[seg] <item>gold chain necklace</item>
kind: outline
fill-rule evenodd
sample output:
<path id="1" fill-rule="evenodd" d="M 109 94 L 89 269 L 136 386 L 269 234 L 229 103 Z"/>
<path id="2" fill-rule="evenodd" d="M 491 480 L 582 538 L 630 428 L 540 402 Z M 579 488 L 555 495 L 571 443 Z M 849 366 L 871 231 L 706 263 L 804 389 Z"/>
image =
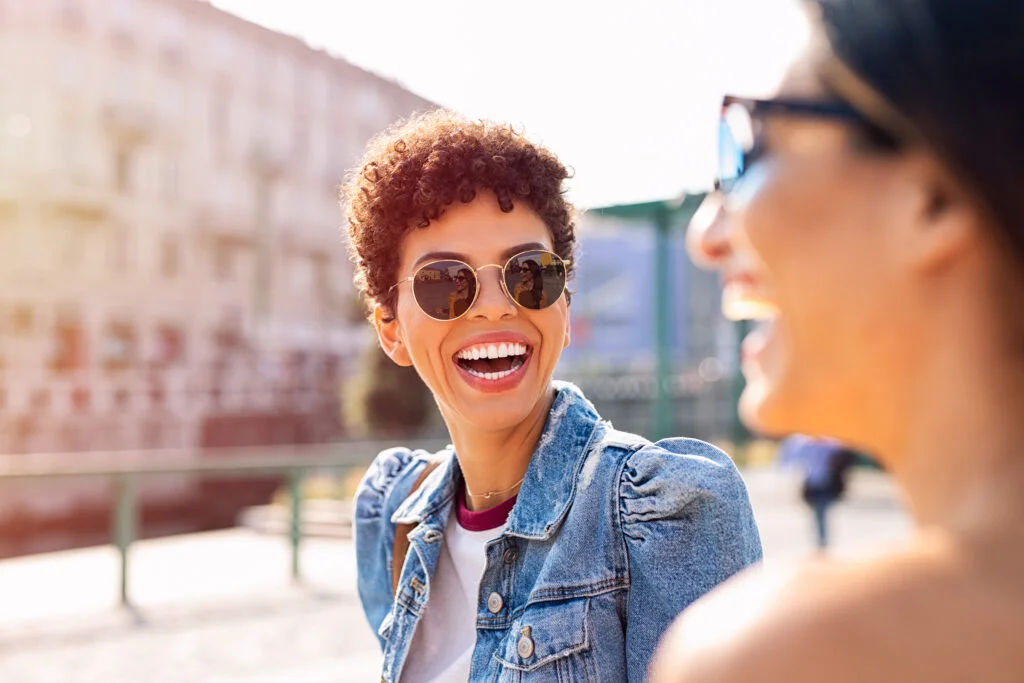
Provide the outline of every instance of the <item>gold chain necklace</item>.
<path id="1" fill-rule="evenodd" d="M 492 491 L 480 494 L 473 494 L 469 489 L 466 483 L 466 495 L 470 498 L 483 498 L 484 500 L 488 500 L 493 497 L 499 495 L 513 491 L 515 489 L 521 485 L 525 479 L 525 475 L 524 477 L 507 489 Z"/>

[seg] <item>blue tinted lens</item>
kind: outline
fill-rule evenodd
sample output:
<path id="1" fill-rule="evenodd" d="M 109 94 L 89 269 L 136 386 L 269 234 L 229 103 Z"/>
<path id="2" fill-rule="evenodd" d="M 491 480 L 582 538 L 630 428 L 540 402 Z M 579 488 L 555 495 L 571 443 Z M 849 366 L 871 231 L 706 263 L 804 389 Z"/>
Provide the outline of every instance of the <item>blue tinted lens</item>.
<path id="1" fill-rule="evenodd" d="M 721 190 L 727 192 L 732 189 L 736 182 L 743 174 L 745 170 L 745 154 L 735 135 L 729 122 L 724 115 L 720 121 L 718 142 L 719 150 L 718 173 L 718 185 Z"/>

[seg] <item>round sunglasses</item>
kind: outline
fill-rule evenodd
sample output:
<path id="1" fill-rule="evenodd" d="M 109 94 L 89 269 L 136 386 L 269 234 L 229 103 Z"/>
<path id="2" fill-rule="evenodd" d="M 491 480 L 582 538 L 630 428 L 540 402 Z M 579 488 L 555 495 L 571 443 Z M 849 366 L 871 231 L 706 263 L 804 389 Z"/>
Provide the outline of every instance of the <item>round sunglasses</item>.
<path id="1" fill-rule="evenodd" d="M 569 261 L 561 259 L 557 254 L 544 250 L 528 250 L 511 256 L 504 264 L 487 264 L 475 269 L 465 262 L 454 259 L 437 260 L 421 265 L 412 276 L 403 279 L 392 286 L 391 290 L 405 282 L 411 282 L 414 300 L 425 314 L 438 321 L 453 321 L 465 315 L 477 300 L 480 288 L 478 272 L 486 268 L 500 268 L 502 275 L 500 280 L 503 291 L 516 305 L 529 310 L 541 310 L 554 304 L 565 291 Z"/>

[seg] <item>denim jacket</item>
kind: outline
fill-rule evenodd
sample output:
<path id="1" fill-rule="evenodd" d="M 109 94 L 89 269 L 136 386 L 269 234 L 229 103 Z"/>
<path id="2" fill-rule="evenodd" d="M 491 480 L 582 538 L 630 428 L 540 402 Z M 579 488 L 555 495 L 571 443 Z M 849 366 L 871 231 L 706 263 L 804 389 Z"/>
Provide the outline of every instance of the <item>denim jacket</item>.
<path id="1" fill-rule="evenodd" d="M 746 488 L 731 460 L 717 448 L 697 440 L 678 438 L 651 444 L 640 437 L 614 430 L 574 385 L 555 382 L 557 396 L 502 536 L 487 544 L 485 569 L 478 594 L 477 633 L 469 680 L 533 682 L 642 681 L 660 636 L 679 612 L 723 580 L 761 558 L 761 547 Z M 382 681 L 398 683 L 416 627 L 430 601 L 431 581 L 461 476 L 456 456 L 449 447 L 446 459 L 412 496 L 409 491 L 430 456 L 398 447 L 379 454 L 359 486 L 354 505 L 359 597 L 383 648 Z M 415 523 L 395 596 L 392 591 L 392 559 L 395 525 Z"/>

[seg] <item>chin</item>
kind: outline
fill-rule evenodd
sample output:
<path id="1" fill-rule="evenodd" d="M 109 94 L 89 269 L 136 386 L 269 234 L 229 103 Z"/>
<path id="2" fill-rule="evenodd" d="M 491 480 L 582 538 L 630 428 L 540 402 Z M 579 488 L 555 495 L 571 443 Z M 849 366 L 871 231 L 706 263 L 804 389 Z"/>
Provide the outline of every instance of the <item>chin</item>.
<path id="1" fill-rule="evenodd" d="M 741 396 L 738 409 L 741 420 L 745 426 L 753 432 L 770 437 L 781 436 L 801 431 L 796 413 L 777 389 L 764 379 L 749 381 Z"/>
<path id="2" fill-rule="evenodd" d="M 482 405 L 477 404 L 460 411 L 464 420 L 473 425 L 478 429 L 486 431 L 498 431 L 512 429 L 524 422 L 529 418 L 532 406 L 509 405 L 496 405 L 491 409 L 485 409 Z"/>

